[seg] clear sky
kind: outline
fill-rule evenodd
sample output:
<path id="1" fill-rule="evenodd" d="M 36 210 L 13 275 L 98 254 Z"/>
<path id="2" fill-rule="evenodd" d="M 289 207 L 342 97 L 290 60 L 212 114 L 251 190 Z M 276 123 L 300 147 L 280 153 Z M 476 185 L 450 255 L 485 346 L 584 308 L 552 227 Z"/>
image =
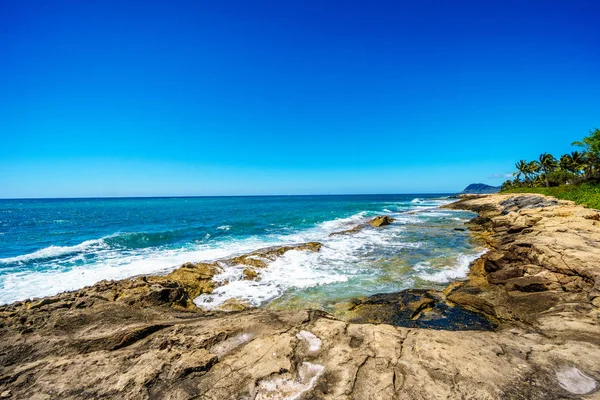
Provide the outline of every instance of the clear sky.
<path id="1" fill-rule="evenodd" d="M 544 151 L 559 154 L 573 150 L 569 144 L 600 124 L 600 7 L 598 0 L 482 1 L 330 1 L 324 0 L 222 1 L 0 0 L 0 197 L 373 193 L 455 192 L 474 181 L 498 186 L 520 158 L 534 158 Z"/>

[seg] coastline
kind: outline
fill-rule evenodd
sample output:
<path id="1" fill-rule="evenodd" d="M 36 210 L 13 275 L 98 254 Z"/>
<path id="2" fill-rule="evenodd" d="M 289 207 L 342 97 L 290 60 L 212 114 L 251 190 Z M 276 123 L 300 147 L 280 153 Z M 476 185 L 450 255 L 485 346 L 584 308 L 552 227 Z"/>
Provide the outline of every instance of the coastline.
<path id="1" fill-rule="evenodd" d="M 600 311 L 600 215 L 597 211 L 538 195 L 469 195 L 445 207 L 474 211 L 480 215 L 467 224 L 475 236 L 486 243 L 490 250 L 471 264 L 468 280 L 452 283 L 442 292 L 410 290 L 340 305 L 340 314 L 332 315 L 313 310 L 281 311 L 253 309 L 230 313 L 197 310 L 191 300 L 210 287 L 216 266 L 210 263 L 187 264 L 165 276 L 152 276 L 101 283 L 81 290 L 28 302 L 19 302 L 0 307 L 0 394 L 15 398 L 89 398 L 93 397 L 146 398 L 299 398 L 339 399 L 398 398 L 599 398 L 600 328 L 598 322 Z M 493 324 L 478 330 L 467 317 L 465 326 L 449 327 L 443 324 L 456 318 L 455 312 L 482 316 Z M 262 250 L 262 256 L 275 257 L 294 247 Z M 251 254 L 229 260 L 247 265 L 255 259 Z M 318 252 L 319 244 L 309 244 L 310 250 Z M 240 310 L 246 307 L 233 304 L 230 310 Z"/>

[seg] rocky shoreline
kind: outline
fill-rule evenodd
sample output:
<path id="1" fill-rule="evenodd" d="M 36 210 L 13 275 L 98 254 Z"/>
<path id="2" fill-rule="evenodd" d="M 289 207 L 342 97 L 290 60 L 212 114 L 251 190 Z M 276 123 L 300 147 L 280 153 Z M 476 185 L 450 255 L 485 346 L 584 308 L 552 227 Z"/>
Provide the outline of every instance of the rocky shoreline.
<path id="1" fill-rule="evenodd" d="M 0 307 L 0 398 L 27 399 L 113 398 L 126 399 L 368 399 L 554 399 L 573 398 L 600 399 L 600 212 L 538 195 L 467 196 L 447 207 L 474 211 L 480 215 L 466 225 L 490 250 L 472 264 L 468 280 L 451 284 L 444 291 L 414 290 L 375 296 L 341 304 L 332 315 L 316 310 L 278 311 L 248 308 L 243 304 L 228 304 L 229 312 L 197 310 L 192 299 L 215 288 L 211 278 L 219 271 L 219 263 L 186 264 L 165 276 L 150 276 L 100 283 L 84 289 L 34 301 L 19 302 Z M 246 279 L 255 279 L 257 269 L 289 250 L 319 251 L 320 243 L 310 243 L 267 249 L 222 261 L 243 266 Z"/>

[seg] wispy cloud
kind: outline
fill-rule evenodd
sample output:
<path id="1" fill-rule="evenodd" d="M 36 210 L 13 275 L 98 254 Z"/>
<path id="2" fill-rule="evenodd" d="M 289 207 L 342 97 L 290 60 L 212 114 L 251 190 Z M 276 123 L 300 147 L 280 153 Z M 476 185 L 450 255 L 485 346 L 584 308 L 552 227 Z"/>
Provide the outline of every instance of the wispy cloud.
<path id="1" fill-rule="evenodd" d="M 495 174 L 491 174 L 487 177 L 490 179 L 501 179 L 510 178 L 514 175 L 510 173 L 501 174 L 497 173 L 493 173 Z"/>

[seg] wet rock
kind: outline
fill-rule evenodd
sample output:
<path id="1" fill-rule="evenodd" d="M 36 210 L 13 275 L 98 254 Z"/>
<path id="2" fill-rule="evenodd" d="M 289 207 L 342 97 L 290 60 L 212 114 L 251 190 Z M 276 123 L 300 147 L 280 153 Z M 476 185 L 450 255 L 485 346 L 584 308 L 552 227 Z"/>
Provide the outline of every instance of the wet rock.
<path id="1" fill-rule="evenodd" d="M 245 280 L 254 280 L 258 277 L 258 273 L 255 269 L 251 268 L 245 268 L 243 271 L 243 275 Z"/>
<path id="2" fill-rule="evenodd" d="M 269 262 L 275 261 L 279 257 L 280 257 L 287 252 L 292 250 L 301 251 L 308 251 L 317 252 L 321 249 L 322 244 L 318 242 L 308 242 L 295 245 L 278 246 L 262 249 L 240 256 L 232 258 L 228 260 L 223 260 L 222 263 L 232 265 L 245 265 L 257 268 L 265 268 Z"/>
<path id="3" fill-rule="evenodd" d="M 378 227 L 390 225 L 391 223 L 395 221 L 396 220 L 388 216 L 378 216 L 369 222 L 372 227 Z"/>
<path id="4" fill-rule="evenodd" d="M 355 305 L 349 313 L 349 320 L 354 323 L 381 323 L 390 324 L 395 326 L 453 330 L 490 330 L 494 328 L 494 323 L 482 315 L 458 306 L 450 305 L 443 300 L 437 292 L 427 290 L 410 289 L 396 293 L 375 295 L 363 300 L 357 300 Z"/>
<path id="5" fill-rule="evenodd" d="M 357 233 L 363 230 L 365 226 L 366 225 L 358 225 L 350 229 L 334 232 L 331 233 L 327 236 L 332 237 L 342 235 L 347 235 Z"/>

